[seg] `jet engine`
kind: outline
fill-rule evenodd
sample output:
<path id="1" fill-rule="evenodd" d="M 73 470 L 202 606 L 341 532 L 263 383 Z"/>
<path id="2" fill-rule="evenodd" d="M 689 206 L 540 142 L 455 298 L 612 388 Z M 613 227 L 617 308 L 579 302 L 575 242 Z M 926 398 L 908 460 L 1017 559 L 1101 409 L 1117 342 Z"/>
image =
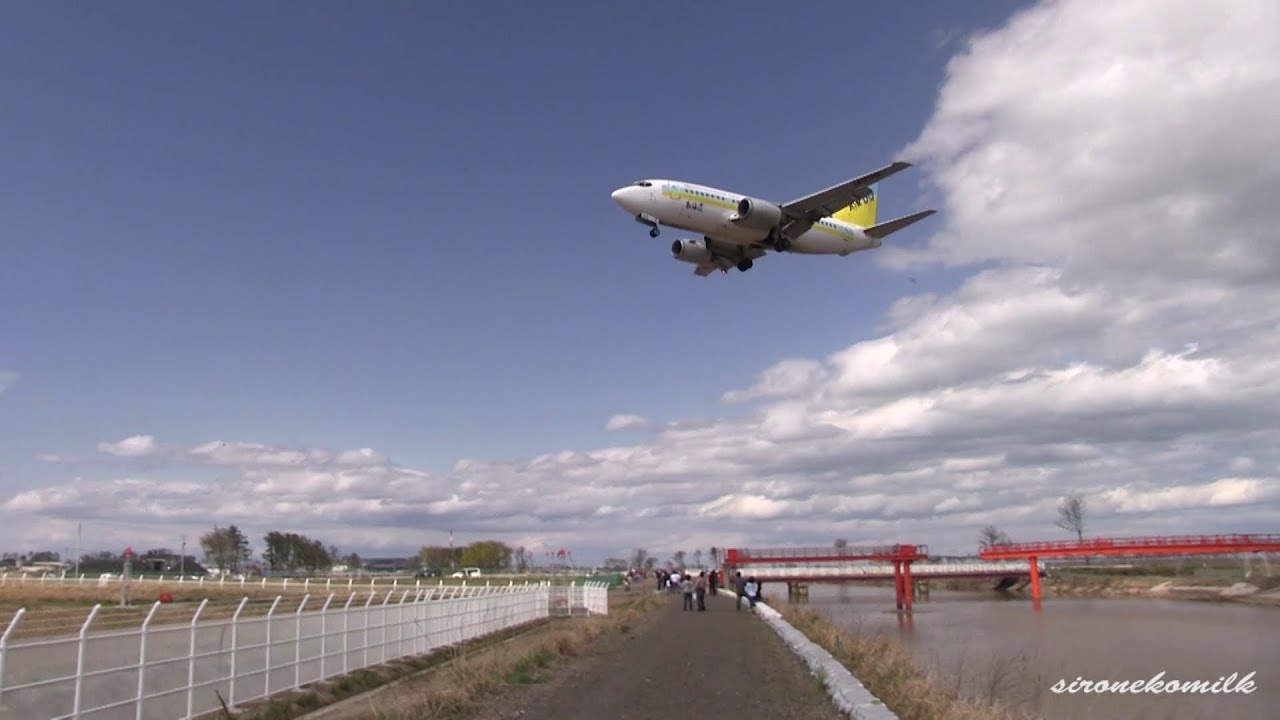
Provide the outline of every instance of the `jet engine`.
<path id="1" fill-rule="evenodd" d="M 679 239 L 672 243 L 671 250 L 673 258 L 689 263 L 698 264 L 709 262 L 713 259 L 713 255 L 703 240 Z"/>
<path id="2" fill-rule="evenodd" d="M 737 212 L 731 219 L 737 225 L 755 230 L 768 231 L 776 227 L 781 223 L 783 216 L 781 208 L 777 205 L 766 201 L 745 197 L 738 202 Z"/>

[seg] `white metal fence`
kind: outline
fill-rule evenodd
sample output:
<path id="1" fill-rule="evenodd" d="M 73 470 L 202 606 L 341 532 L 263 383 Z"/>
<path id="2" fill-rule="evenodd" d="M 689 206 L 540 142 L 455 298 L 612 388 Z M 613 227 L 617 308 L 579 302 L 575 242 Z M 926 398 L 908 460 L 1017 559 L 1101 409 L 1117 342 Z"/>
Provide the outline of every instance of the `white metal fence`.
<path id="1" fill-rule="evenodd" d="M 443 579 L 432 582 L 409 576 L 379 576 L 357 579 L 353 577 L 341 578 L 267 578 L 248 579 L 242 576 L 230 577 L 185 576 L 175 574 L 143 577 L 133 576 L 129 581 L 131 587 L 140 590 L 150 586 L 164 585 L 205 589 L 287 592 L 327 592 L 414 588 L 450 587 Z M 36 574 L 0 572 L 0 585 L 73 586 L 120 587 L 123 580 L 120 574 L 105 573 L 96 578 L 81 574 Z M 487 586 L 495 583 L 514 584 L 515 580 L 472 579 L 459 582 L 464 586 L 481 584 Z"/>
<path id="2" fill-rule="evenodd" d="M 343 595 L 276 597 L 263 614 L 245 611 L 250 598 L 241 599 L 238 605 L 210 608 L 208 598 L 201 602 L 188 621 L 178 624 L 153 623 L 162 604 L 152 604 L 137 629 L 96 632 L 92 626 L 104 613 L 103 605 L 94 606 L 77 630 L 71 625 L 62 636 L 15 640 L 28 614 L 20 609 L 0 637 L 0 718 L 90 718 L 97 720 L 194 717 L 221 708 L 221 700 L 230 707 L 399 658 L 424 653 L 555 614 L 607 613 L 607 586 L 601 582 L 573 586 L 521 585 L 387 589 Z M 229 618 L 202 620 L 202 616 L 231 613 Z"/>

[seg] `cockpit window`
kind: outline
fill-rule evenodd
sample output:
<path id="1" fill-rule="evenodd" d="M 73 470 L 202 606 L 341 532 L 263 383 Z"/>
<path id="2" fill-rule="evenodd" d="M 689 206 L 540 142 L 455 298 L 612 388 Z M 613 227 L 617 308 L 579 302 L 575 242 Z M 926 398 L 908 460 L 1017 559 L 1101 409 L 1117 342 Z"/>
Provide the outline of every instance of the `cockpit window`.
<path id="1" fill-rule="evenodd" d="M 635 186 L 642 187 L 649 187 L 653 184 L 648 181 L 638 181 L 632 184 Z"/>

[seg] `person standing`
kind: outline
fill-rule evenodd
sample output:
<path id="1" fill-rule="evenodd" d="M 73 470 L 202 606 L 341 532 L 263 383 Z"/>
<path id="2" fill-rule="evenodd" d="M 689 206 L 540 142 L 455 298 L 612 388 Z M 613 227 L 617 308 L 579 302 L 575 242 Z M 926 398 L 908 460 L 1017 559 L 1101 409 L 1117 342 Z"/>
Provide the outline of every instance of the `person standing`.
<path id="1" fill-rule="evenodd" d="M 694 582 L 686 572 L 681 582 L 680 587 L 683 594 L 683 610 L 688 611 L 693 611 L 693 602 Z"/>
<path id="2" fill-rule="evenodd" d="M 732 585 L 736 595 L 735 600 L 735 610 L 740 610 L 741 603 L 745 596 L 745 590 L 744 588 L 745 582 L 740 571 L 736 571 L 732 579 Z"/>
<path id="3" fill-rule="evenodd" d="M 707 573 L 703 570 L 699 575 L 694 584 L 697 603 L 697 611 L 706 611 L 705 601 L 707 586 Z"/>

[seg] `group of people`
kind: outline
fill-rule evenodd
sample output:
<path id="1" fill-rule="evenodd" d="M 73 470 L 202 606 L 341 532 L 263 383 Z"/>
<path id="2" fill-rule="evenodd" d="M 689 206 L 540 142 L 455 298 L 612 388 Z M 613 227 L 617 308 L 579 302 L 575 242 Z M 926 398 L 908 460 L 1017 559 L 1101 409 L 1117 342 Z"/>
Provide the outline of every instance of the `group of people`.
<path id="1" fill-rule="evenodd" d="M 716 595 L 721 581 L 719 570 L 702 570 L 695 576 L 690 572 L 658 570 L 655 571 L 658 591 L 678 592 L 683 594 L 683 611 L 695 611 L 706 611 L 705 599 L 707 594 Z M 736 594 L 735 609 L 740 610 L 744 599 L 748 605 L 748 609 L 754 609 L 756 603 L 763 600 L 762 585 L 755 576 L 743 577 L 741 572 L 737 571 L 731 579 L 732 588 Z"/>

